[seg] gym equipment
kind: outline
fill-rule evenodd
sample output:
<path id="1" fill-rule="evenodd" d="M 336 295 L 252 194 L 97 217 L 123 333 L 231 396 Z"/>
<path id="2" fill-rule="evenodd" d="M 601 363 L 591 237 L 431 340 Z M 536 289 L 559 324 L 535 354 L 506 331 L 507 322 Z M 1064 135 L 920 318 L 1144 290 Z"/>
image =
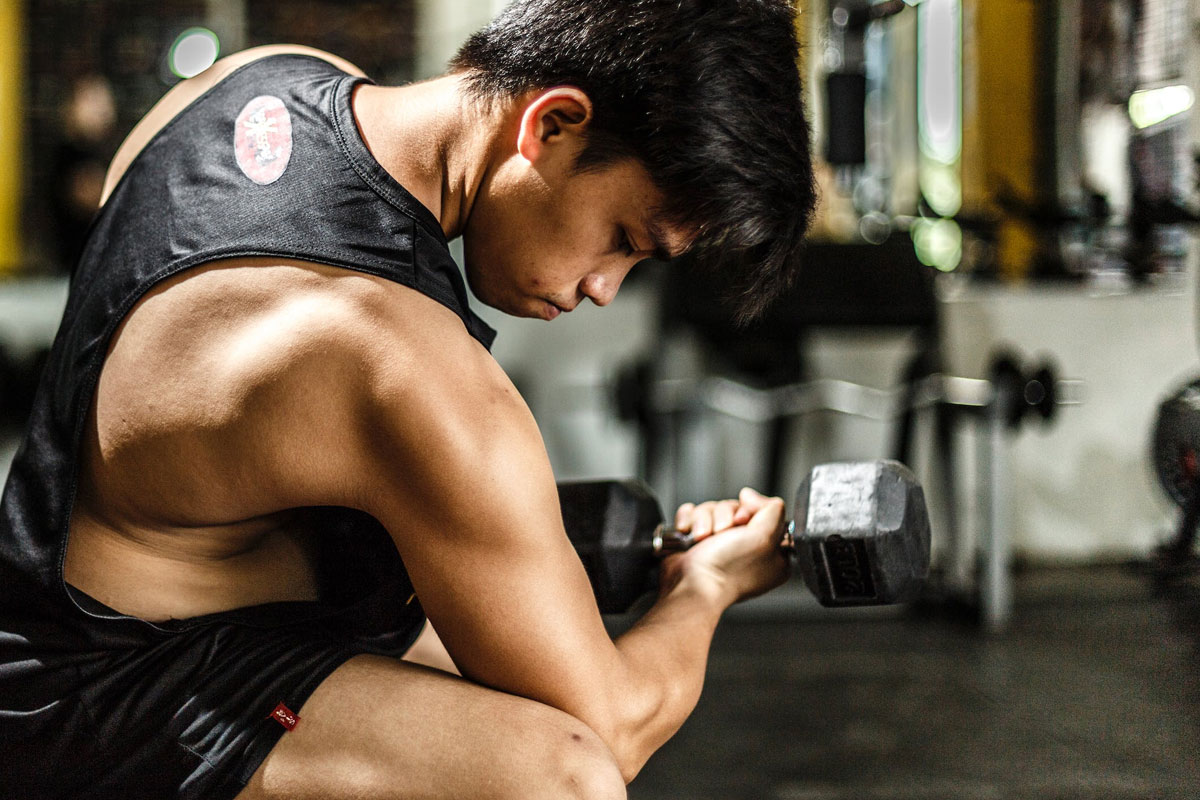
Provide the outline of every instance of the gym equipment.
<path id="1" fill-rule="evenodd" d="M 920 349 L 906 370 L 903 385 L 893 389 L 881 389 L 838 380 L 825 379 L 757 385 L 732 377 L 656 378 L 650 362 L 639 362 L 619 375 L 615 399 L 620 418 L 638 423 L 643 442 L 643 471 L 654 476 L 667 476 L 665 469 L 687 416 L 714 412 L 733 419 L 773 426 L 768 491 L 779 492 L 777 482 L 785 438 L 781 425 L 819 410 L 896 423 L 895 461 L 912 461 L 918 415 L 927 412 L 934 439 L 937 485 L 946 498 L 958 497 L 954 469 L 953 435 L 961 421 L 973 422 L 979 431 L 978 490 L 981 525 L 977 544 L 960 536 L 953 500 L 947 504 L 947 542 L 941 553 L 940 589 L 948 597 L 961 595 L 979 609 L 981 622 L 991 631 L 1000 631 L 1012 613 L 1011 548 L 1006 515 L 1009 495 L 1006 456 L 1009 439 L 1036 419 L 1046 426 L 1056 421 L 1060 408 L 1083 403 L 1083 382 L 1059 378 L 1051 359 L 1027 360 L 1005 347 L 992 356 L 984 379 L 967 378 L 942 373 L 935 352 Z M 963 566 L 976 561 L 970 549 L 979 546 L 983 569 L 976 572 Z M 922 310 L 915 305 L 905 322 L 920 321 Z"/>
<path id="2" fill-rule="evenodd" d="M 1180 389 L 1161 403 L 1156 420 L 1153 438 L 1152 459 L 1157 476 L 1163 489 L 1176 504 L 1183 506 L 1191 497 L 1200 468 L 1200 377 Z"/>
<path id="3" fill-rule="evenodd" d="M 1174 540 L 1160 549 L 1159 554 L 1164 566 L 1181 566 L 1194 559 L 1193 550 L 1200 522 L 1200 378 L 1182 387 L 1160 404 L 1153 435 L 1152 459 L 1159 481 L 1167 495 L 1182 509 L 1180 526 Z"/>
<path id="4" fill-rule="evenodd" d="M 1061 399 L 1059 395 L 1070 383 L 1058 381 L 1056 369 L 1048 361 L 1044 361 L 1036 368 L 1024 369 L 1019 358 L 1014 354 L 1002 351 L 993 357 L 990 373 L 994 394 L 994 401 L 1004 405 L 996 411 L 1005 421 L 1010 430 L 1017 430 L 1027 417 L 1038 416 L 1046 423 L 1054 422 Z"/>
<path id="5" fill-rule="evenodd" d="M 928 572 L 930 555 L 930 526 L 922 488 L 913 473 L 897 461 L 874 461 L 816 465 L 799 488 L 781 547 L 791 554 L 808 587 L 823 605 L 833 607 L 890 604 L 915 599 Z M 659 558 L 691 548 L 692 537 L 667 526 L 656 498 L 640 480 L 559 483 L 560 501 L 566 530 L 587 570 L 602 614 L 623 613 L 656 585 Z"/>
<path id="6" fill-rule="evenodd" d="M 1061 406 L 1079 405 L 1082 401 L 1082 381 L 1060 379 L 1048 360 L 1033 368 L 1023 368 L 1015 357 L 1003 353 L 994 359 L 987 379 L 973 379 L 934 373 L 914 379 L 911 389 L 878 389 L 833 379 L 817 379 L 763 390 L 722 376 L 696 379 L 654 380 L 641 362 L 619 373 L 613 402 L 621 419 L 637 422 L 656 415 L 707 409 L 746 422 L 760 423 L 784 416 L 800 416 L 818 411 L 830 411 L 883 421 L 899 419 L 912 412 L 942 406 L 986 417 L 1000 415 L 1013 430 L 1033 416 L 1052 423 Z"/>

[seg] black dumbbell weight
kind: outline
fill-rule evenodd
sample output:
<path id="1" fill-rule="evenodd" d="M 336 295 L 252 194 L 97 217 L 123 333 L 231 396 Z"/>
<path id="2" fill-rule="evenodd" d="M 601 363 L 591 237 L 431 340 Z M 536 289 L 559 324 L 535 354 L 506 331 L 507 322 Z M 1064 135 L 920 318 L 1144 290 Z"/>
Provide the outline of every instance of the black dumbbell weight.
<path id="1" fill-rule="evenodd" d="M 638 599 L 656 585 L 657 557 L 654 538 L 664 518 L 657 500 L 646 485 L 637 480 L 592 482 L 560 483 L 558 487 L 564 526 L 586 570 L 602 614 L 624 613 Z"/>
<path id="2" fill-rule="evenodd" d="M 1200 378 L 1182 387 L 1161 403 L 1156 417 L 1152 445 L 1152 462 L 1163 489 L 1173 501 L 1181 507 L 1186 504 L 1200 476 Z"/>
<path id="3" fill-rule="evenodd" d="M 1152 459 L 1163 489 L 1181 508 L 1180 522 L 1173 540 L 1158 549 L 1159 564 L 1169 572 L 1182 566 L 1192 572 L 1197 564 L 1194 552 L 1196 539 L 1200 532 L 1200 378 L 1180 388 L 1160 405 L 1153 434 Z"/>
<path id="4" fill-rule="evenodd" d="M 815 467 L 798 490 L 790 524 L 781 546 L 790 552 L 809 589 L 826 606 L 881 605 L 914 599 L 928 573 L 930 540 L 929 520 L 920 484 L 907 468 L 895 461 L 825 464 Z M 692 538 L 668 526 L 655 497 L 639 480 L 559 484 L 565 528 L 589 575 L 602 613 L 623 613 L 640 597 L 655 587 L 659 558 L 691 548 Z"/>

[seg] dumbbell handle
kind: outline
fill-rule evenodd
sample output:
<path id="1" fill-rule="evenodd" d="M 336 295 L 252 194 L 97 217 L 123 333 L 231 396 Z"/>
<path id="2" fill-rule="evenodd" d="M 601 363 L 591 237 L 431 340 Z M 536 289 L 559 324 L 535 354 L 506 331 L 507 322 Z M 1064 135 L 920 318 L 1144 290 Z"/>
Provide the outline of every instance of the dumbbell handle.
<path id="1" fill-rule="evenodd" d="M 793 559 L 804 581 L 822 603 L 829 606 L 872 605 L 901 602 L 914 596 L 927 572 L 929 557 L 929 526 L 923 495 L 915 476 L 900 463 L 880 461 L 815 466 L 797 492 L 791 519 L 779 546 Z M 621 613 L 653 584 L 658 564 L 668 554 L 686 551 L 698 541 L 692 534 L 678 531 L 668 521 L 648 487 L 637 481 L 601 481 L 559 485 L 564 527 L 584 564 L 605 613 Z"/>
<path id="2" fill-rule="evenodd" d="M 690 549 L 697 543 L 693 534 L 682 532 L 664 523 L 658 526 L 655 531 L 652 542 L 653 553 L 657 557 L 664 557 L 671 554 L 684 552 Z M 795 521 L 790 521 L 779 547 L 790 555 L 795 553 L 794 535 L 795 529 Z"/>

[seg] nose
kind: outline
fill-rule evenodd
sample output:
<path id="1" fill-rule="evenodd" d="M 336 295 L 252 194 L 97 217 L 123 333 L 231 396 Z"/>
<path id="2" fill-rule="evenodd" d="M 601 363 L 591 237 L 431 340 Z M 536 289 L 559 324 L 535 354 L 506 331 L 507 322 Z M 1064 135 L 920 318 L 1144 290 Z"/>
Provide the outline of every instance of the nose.
<path id="1" fill-rule="evenodd" d="M 603 307 L 611 303 L 615 298 L 622 283 L 629 270 L 628 266 L 623 265 L 619 268 L 609 268 L 594 271 L 585 276 L 580 285 L 581 292 L 597 306 Z"/>

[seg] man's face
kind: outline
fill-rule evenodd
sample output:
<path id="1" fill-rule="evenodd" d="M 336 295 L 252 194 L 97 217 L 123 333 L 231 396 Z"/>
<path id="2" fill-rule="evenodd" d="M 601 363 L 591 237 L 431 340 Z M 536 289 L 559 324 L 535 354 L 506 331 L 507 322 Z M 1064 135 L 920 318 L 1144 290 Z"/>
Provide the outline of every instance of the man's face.
<path id="1" fill-rule="evenodd" d="M 656 217 L 663 198 L 640 163 L 628 160 L 581 173 L 574 164 L 583 142 L 568 123 L 560 126 L 552 105 L 541 128 L 532 111 L 524 119 L 529 134 L 513 150 L 497 160 L 483 183 L 463 235 L 467 277 L 473 292 L 482 302 L 512 315 L 551 320 L 587 299 L 602 307 L 612 301 L 627 273 L 641 260 L 674 256 L 686 248 L 685 236 L 658 224 Z"/>
<path id="2" fill-rule="evenodd" d="M 654 217 L 662 196 L 639 163 L 626 162 L 582 173 L 571 170 L 559 175 L 526 175 L 503 186 L 474 211 L 464 238 L 467 277 L 473 291 L 482 302 L 513 315 L 551 320 L 587 299 L 602 307 L 612 301 L 624 278 L 638 262 L 682 249 L 679 236 L 660 229 Z"/>

